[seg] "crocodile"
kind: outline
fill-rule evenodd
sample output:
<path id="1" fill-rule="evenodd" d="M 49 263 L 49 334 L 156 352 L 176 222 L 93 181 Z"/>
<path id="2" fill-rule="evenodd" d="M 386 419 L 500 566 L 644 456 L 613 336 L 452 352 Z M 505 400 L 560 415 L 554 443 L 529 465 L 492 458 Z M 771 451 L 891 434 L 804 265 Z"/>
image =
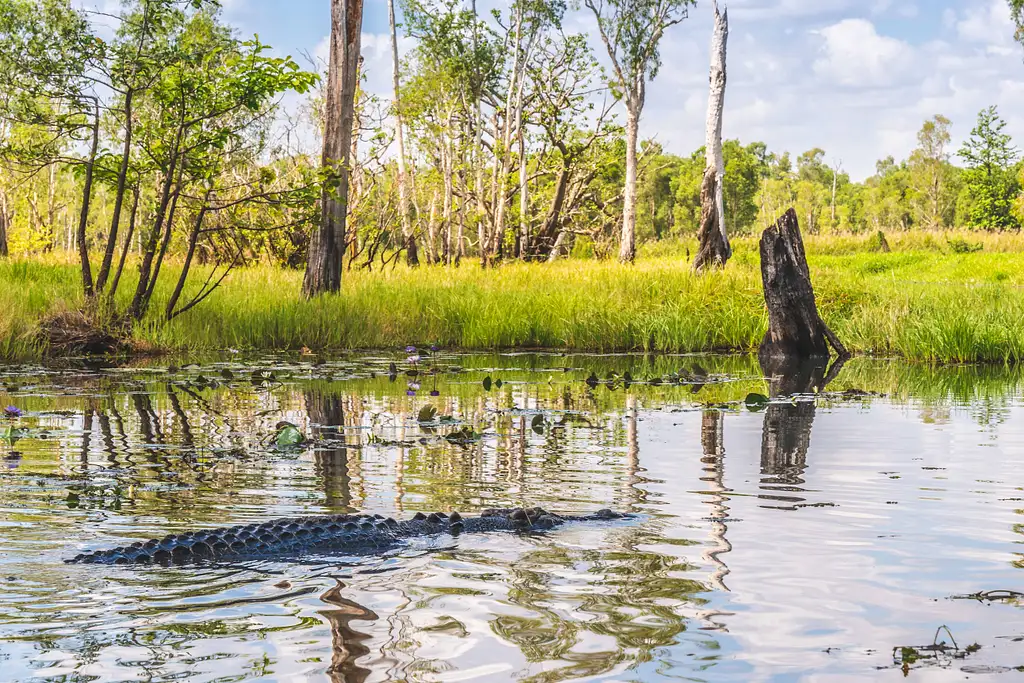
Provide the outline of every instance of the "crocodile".
<path id="1" fill-rule="evenodd" d="M 325 515 L 281 518 L 259 523 L 188 532 L 114 548 L 83 553 L 65 561 L 71 563 L 118 565 L 139 564 L 177 565 L 261 559 L 283 559 L 310 554 L 326 553 L 356 555 L 375 554 L 398 546 L 406 539 L 423 536 L 499 531 L 544 531 L 571 522 L 621 519 L 632 515 L 605 509 L 582 515 L 559 515 L 537 507 L 527 508 L 498 508 L 485 510 L 478 516 L 463 516 L 456 512 L 418 513 L 410 519 L 400 521 L 377 514 Z"/>

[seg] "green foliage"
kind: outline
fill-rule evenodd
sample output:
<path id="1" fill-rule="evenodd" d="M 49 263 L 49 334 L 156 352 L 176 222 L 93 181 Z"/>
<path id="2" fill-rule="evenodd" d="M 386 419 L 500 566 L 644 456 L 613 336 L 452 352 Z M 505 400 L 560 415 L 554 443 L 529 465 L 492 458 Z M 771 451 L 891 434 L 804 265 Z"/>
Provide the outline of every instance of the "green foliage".
<path id="1" fill-rule="evenodd" d="M 963 186 L 957 206 L 957 213 L 966 225 L 988 229 L 1018 228 L 1020 224 L 1014 214 L 1014 201 L 1021 188 L 1010 165 L 1018 158 L 1018 151 L 1012 144 L 1010 136 L 1003 132 L 1007 124 L 998 115 L 997 108 L 993 106 L 979 112 L 978 123 L 958 154 L 968 166 L 963 175 Z"/>

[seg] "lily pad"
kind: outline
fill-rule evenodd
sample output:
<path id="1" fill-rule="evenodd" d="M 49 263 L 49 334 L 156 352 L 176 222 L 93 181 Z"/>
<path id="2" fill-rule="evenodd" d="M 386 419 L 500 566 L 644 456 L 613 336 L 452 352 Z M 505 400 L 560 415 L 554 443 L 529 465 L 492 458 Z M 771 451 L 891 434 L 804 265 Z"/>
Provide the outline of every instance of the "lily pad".
<path id="1" fill-rule="evenodd" d="M 435 422 L 438 410 L 433 405 L 426 405 L 422 407 L 418 413 L 418 421 L 422 423 L 427 422 Z"/>
<path id="2" fill-rule="evenodd" d="M 763 394 L 755 393 L 749 393 L 745 399 L 744 402 L 749 411 L 754 412 L 758 412 L 765 409 L 769 402 L 769 398 Z"/>
<path id="3" fill-rule="evenodd" d="M 482 385 L 485 391 L 490 391 L 492 387 L 492 378 L 489 376 L 483 380 Z"/>
<path id="4" fill-rule="evenodd" d="M 545 424 L 545 420 L 544 416 L 540 414 L 533 415 L 531 422 L 531 428 L 535 433 L 542 434 L 544 430 Z"/>
<path id="5" fill-rule="evenodd" d="M 306 443 L 306 437 L 296 425 L 286 422 L 280 422 L 277 426 L 278 430 L 275 439 L 275 444 L 279 447 L 290 447 L 300 445 Z"/>

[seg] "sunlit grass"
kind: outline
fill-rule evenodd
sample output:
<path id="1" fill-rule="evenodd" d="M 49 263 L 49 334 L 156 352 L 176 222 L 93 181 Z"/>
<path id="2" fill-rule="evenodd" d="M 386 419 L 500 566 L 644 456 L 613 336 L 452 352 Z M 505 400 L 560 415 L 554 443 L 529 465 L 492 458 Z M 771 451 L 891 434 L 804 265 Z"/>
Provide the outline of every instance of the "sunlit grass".
<path id="1" fill-rule="evenodd" d="M 600 261 L 569 260 L 555 264 L 509 264 L 486 272 L 473 263 L 454 270 L 438 267 L 345 273 L 343 293 L 307 301 L 299 295 L 302 273 L 262 265 L 233 272 L 223 288 L 198 307 L 167 325 L 160 318 L 174 272 L 167 272 L 148 318 L 135 331 L 138 340 L 161 348 L 195 351 L 229 348 L 267 350 L 310 348 L 316 350 L 389 347 L 429 343 L 470 349 L 553 348 L 592 351 L 647 351 L 754 350 L 767 327 L 755 240 L 738 240 L 728 269 L 697 277 L 682 255 L 645 256 L 633 267 Z M 889 237 L 894 253 L 864 251 L 853 251 L 848 238 L 809 238 L 808 251 L 821 314 L 855 352 L 941 362 L 1017 362 L 1024 358 L 1024 239 L 978 237 L 987 250 L 966 255 L 921 247 L 924 237 L 906 238 L 911 250 L 900 250 L 898 237 Z M 68 263 L 12 260 L 0 263 L 0 354 L 8 358 L 39 355 L 33 332 L 37 320 L 48 312 L 82 305 L 77 269 Z M 119 298 L 124 306 L 134 284 L 128 275 Z"/>

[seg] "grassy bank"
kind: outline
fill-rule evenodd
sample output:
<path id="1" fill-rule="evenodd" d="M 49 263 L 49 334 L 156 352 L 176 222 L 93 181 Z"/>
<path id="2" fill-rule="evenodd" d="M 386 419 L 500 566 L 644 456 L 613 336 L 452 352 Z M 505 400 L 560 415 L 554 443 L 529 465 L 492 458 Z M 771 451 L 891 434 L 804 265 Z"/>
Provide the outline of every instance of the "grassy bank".
<path id="1" fill-rule="evenodd" d="M 606 262 L 572 260 L 552 265 L 510 264 L 488 272 L 473 263 L 458 269 L 400 267 L 386 273 L 349 272 L 342 294 L 308 302 L 298 296 L 302 273 L 266 267 L 246 269 L 233 273 L 226 285 L 198 308 L 165 326 L 157 318 L 168 291 L 158 291 L 152 317 L 136 330 L 138 340 L 164 348 L 195 351 L 229 348 L 266 350 L 372 348 L 428 343 L 467 348 L 551 347 L 593 351 L 649 350 L 679 352 L 718 349 L 751 350 L 759 343 L 766 326 L 755 242 L 746 239 L 736 244 L 736 256 L 725 271 L 695 277 L 680 253 L 647 254 L 633 268 Z M 890 237 L 894 253 L 867 253 L 864 240 L 844 242 L 839 239 L 808 240 L 808 254 L 822 314 L 852 351 L 881 355 L 898 355 L 917 360 L 1014 362 L 1024 359 L 1024 240 L 998 237 L 980 253 L 954 253 L 938 238 L 927 244 L 919 237 L 904 244 Z M 31 336 L 36 322 L 45 313 L 81 304 L 77 270 L 69 264 L 13 260 L 0 263 L 0 354 L 12 359 L 40 353 Z M 121 286 L 126 296 L 134 283 Z"/>

